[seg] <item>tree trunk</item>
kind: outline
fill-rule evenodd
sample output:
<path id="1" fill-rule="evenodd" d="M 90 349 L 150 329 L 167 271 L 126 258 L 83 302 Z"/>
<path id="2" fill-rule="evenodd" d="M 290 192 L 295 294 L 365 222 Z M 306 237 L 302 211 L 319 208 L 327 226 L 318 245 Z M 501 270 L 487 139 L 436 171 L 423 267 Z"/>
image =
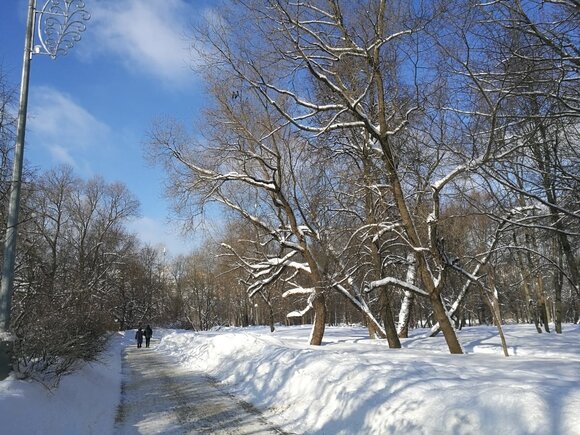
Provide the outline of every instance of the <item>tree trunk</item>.
<path id="1" fill-rule="evenodd" d="M 417 272 L 426 290 L 428 291 L 434 314 L 434 320 L 440 324 L 441 330 L 445 337 L 450 353 L 455 354 L 462 354 L 463 352 L 455 331 L 451 323 L 447 312 L 441 299 L 440 290 L 440 284 L 436 285 L 423 252 L 417 249 L 414 252 L 417 268 Z M 384 146 L 385 157 L 390 174 L 391 189 L 401 215 L 401 219 L 404 225 L 412 246 L 417 247 L 421 246 L 421 242 L 412 218 L 407 207 L 406 201 L 400 181 L 394 167 L 394 162 L 390 147 Z"/>
<path id="2" fill-rule="evenodd" d="M 499 335 L 501 340 L 504 356 L 508 357 L 509 356 L 506 339 L 503 332 L 501 310 L 497 288 L 495 285 L 495 277 L 493 271 L 488 268 L 488 281 L 490 288 L 494 291 L 488 291 L 483 288 L 481 288 L 483 299 L 487 302 L 493 317 L 494 322 L 498 330 Z"/>
<path id="3" fill-rule="evenodd" d="M 455 354 L 463 354 L 462 348 L 457 338 L 457 336 L 448 316 L 442 300 L 439 294 L 434 292 L 430 294 L 430 299 L 433 309 L 435 318 L 439 323 L 442 332 L 444 336 L 449 349 L 450 353 Z"/>
<path id="4" fill-rule="evenodd" d="M 565 227 L 560 215 L 560 211 L 556 208 L 557 200 L 557 195 L 555 187 L 555 181 L 552 174 L 552 165 L 553 165 L 549 143 L 549 135 L 544 124 L 539 123 L 540 140 L 532 143 L 532 150 L 537 160 L 542 178 L 542 183 L 546 197 L 549 203 L 550 213 L 554 227 L 557 231 L 558 239 L 560 243 L 559 259 L 563 251 L 566 258 L 570 275 L 568 275 L 576 292 L 579 292 L 579 282 L 580 278 L 576 259 L 569 242 Z M 534 99 L 532 101 L 536 113 L 540 113 L 538 100 Z"/>
<path id="5" fill-rule="evenodd" d="M 312 303 L 314 310 L 314 317 L 310 340 L 310 345 L 321 345 L 325 330 L 326 318 L 326 312 L 325 299 L 324 294 L 322 289 L 316 289 L 316 294 Z"/>
<path id="6" fill-rule="evenodd" d="M 407 338 L 411 314 L 411 311 L 414 299 L 414 293 L 409 291 L 405 291 L 399 314 L 399 320 L 397 332 L 400 338 Z M 408 253 L 407 258 L 408 263 L 406 277 L 406 282 L 415 286 L 416 277 L 416 273 L 414 257 L 412 253 Z"/>
<path id="7" fill-rule="evenodd" d="M 544 325 L 544 328 L 547 333 L 550 333 L 549 323 L 548 308 L 547 308 L 543 277 L 539 272 L 536 277 L 537 285 L 539 313 L 541 319 Z"/>
<path id="8" fill-rule="evenodd" d="M 274 320 L 274 311 L 272 303 L 270 299 L 271 296 L 266 297 L 266 296 L 263 292 L 259 292 L 260 295 L 263 301 L 264 301 L 268 308 L 268 317 L 269 321 L 270 331 L 273 332 L 275 331 Z"/>
<path id="9" fill-rule="evenodd" d="M 576 300 L 580 299 L 580 279 L 577 265 L 575 256 L 569 243 L 567 236 L 562 232 L 559 233 L 559 238 L 561 245 L 561 247 L 564 253 L 570 274 L 570 279 L 574 288 L 573 290 L 576 294 Z"/>
<path id="10" fill-rule="evenodd" d="M 494 322 L 498 330 L 498 331 L 502 345 L 503 355 L 507 357 L 509 356 L 507 344 L 503 331 L 501 312 L 497 291 L 494 287 L 494 293 L 491 295 L 486 292 L 485 298 L 488 302 L 491 311 L 494 319 Z"/>
<path id="11" fill-rule="evenodd" d="M 392 312 L 388 291 L 386 288 L 381 291 L 380 295 L 380 299 L 381 311 L 385 329 L 387 340 L 390 348 L 401 348 L 401 344 L 395 326 L 394 318 Z"/>
<path id="12" fill-rule="evenodd" d="M 273 309 L 271 305 L 270 307 L 269 316 L 269 320 L 270 330 L 272 333 L 275 332 L 274 317 Z"/>
<path id="13" fill-rule="evenodd" d="M 522 288 L 526 302 L 526 312 L 530 319 L 531 318 L 535 326 L 538 333 L 542 333 L 538 320 L 536 305 L 536 301 L 532 297 L 530 289 L 530 281 L 527 275 L 528 274 L 524 275 L 525 266 L 523 256 L 520 252 L 516 252 L 516 258 L 520 271 L 520 275 L 522 282 Z M 514 245 L 518 245 L 517 238 L 514 233 L 513 239 L 514 241 Z"/>
<path id="14" fill-rule="evenodd" d="M 521 283 L 521 288 L 524 295 L 524 313 L 522 317 L 525 315 L 526 319 L 526 323 L 533 322 L 533 317 L 531 312 L 530 307 L 531 298 L 528 284 L 526 279 L 521 272 L 520 268 L 520 276 L 522 284 Z"/>
<path id="15" fill-rule="evenodd" d="M 562 334 L 562 291 L 564 276 L 562 269 L 563 264 L 561 252 L 561 246 L 559 241 L 554 244 L 556 253 L 556 257 L 558 260 L 558 270 L 554 270 L 554 286 L 555 296 L 554 303 L 555 317 L 554 315 L 555 330 L 557 334 Z"/>
<path id="16" fill-rule="evenodd" d="M 408 338 L 408 334 L 411 317 L 411 312 L 414 300 L 415 294 L 409 291 L 405 291 L 403 300 L 401 304 L 401 308 L 399 314 L 399 320 L 397 332 L 400 338 Z"/>

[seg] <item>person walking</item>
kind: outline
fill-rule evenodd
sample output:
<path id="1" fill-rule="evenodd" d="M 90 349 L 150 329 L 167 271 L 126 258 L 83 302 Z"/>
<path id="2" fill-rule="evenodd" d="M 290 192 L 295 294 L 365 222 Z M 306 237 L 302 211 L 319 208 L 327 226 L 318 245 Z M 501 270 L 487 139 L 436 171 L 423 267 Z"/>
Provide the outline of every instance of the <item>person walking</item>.
<path id="1" fill-rule="evenodd" d="M 153 333 L 152 329 L 150 325 L 147 325 L 144 332 L 146 347 L 147 348 L 149 348 L 150 344 L 150 341 Z"/>
<path id="2" fill-rule="evenodd" d="M 137 341 L 137 348 L 141 348 L 142 347 L 144 332 L 140 326 L 136 332 L 135 337 L 135 338 Z"/>

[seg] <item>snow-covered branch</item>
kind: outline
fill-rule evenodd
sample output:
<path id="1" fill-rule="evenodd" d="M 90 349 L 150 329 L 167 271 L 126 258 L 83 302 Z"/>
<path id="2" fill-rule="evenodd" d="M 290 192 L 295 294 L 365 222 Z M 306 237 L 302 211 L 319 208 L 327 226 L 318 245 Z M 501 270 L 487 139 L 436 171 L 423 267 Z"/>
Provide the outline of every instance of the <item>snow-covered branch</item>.
<path id="1" fill-rule="evenodd" d="M 379 280 L 373 281 L 369 283 L 365 289 L 365 292 L 370 292 L 377 288 L 382 287 L 388 285 L 392 285 L 401 288 L 401 289 L 411 291 L 418 294 L 422 296 L 429 296 L 429 293 L 422 289 L 410 283 L 404 281 L 397 278 L 391 277 L 386 277 Z"/>
<path id="2" fill-rule="evenodd" d="M 301 295 L 309 295 L 315 292 L 315 288 L 309 288 L 297 287 L 285 291 L 282 295 L 283 298 L 287 298 L 288 296 Z"/>

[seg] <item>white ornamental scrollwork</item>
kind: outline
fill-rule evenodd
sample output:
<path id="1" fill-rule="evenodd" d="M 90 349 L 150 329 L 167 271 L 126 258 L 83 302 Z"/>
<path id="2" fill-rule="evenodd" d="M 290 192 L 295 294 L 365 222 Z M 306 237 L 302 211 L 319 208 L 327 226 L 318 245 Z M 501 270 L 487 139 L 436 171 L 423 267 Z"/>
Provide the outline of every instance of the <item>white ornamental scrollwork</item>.
<path id="1" fill-rule="evenodd" d="M 60 55 L 65 55 L 81 38 L 81 33 L 86 30 L 85 21 L 90 20 L 90 13 L 85 10 L 85 3 L 81 0 L 48 0 L 44 5 L 41 10 L 36 12 L 37 16 L 38 35 L 40 44 L 34 47 L 34 54 L 47 54 L 54 58 Z"/>

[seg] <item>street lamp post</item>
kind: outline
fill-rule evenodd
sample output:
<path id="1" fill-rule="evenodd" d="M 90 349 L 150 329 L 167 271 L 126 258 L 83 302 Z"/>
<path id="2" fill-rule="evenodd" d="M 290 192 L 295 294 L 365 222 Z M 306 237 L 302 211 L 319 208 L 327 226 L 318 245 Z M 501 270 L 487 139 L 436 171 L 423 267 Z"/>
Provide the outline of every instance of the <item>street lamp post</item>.
<path id="1" fill-rule="evenodd" d="M 0 291 L 0 380 L 5 379 L 11 370 L 11 349 L 14 338 L 10 331 L 10 318 L 16 254 L 16 243 L 22 179 L 23 158 L 28 99 L 28 94 L 31 59 L 34 54 L 42 54 L 49 55 L 53 59 L 60 55 L 66 54 L 80 38 L 81 33 L 86 29 L 84 22 L 90 18 L 90 14 L 84 9 L 85 5 L 82 0 L 47 0 L 40 10 L 36 10 L 36 0 L 29 0 L 19 102 L 17 133 L 9 200 L 6 232 L 4 244 L 4 253 Z M 38 45 L 35 45 L 35 22 L 37 23 Z"/>

